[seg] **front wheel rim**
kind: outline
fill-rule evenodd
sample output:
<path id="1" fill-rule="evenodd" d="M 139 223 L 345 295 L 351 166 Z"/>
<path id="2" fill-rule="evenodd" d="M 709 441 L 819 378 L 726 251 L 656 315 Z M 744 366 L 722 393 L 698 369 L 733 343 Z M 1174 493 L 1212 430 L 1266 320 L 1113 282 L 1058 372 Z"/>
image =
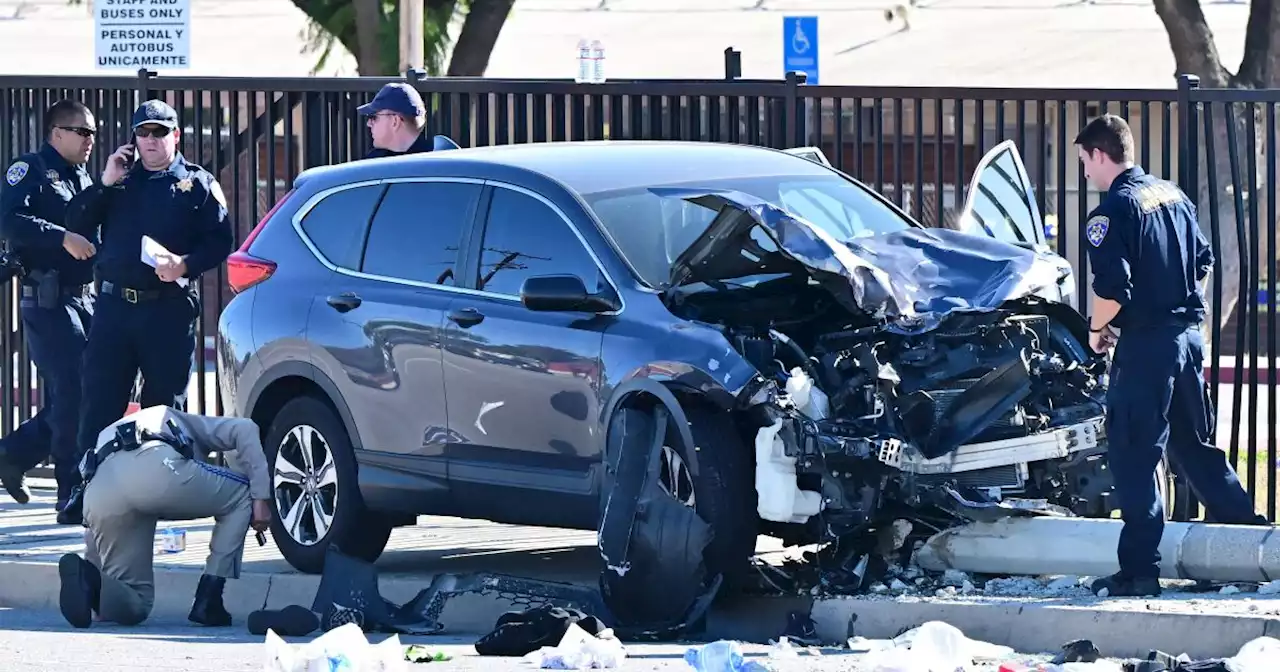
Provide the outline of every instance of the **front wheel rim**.
<path id="1" fill-rule="evenodd" d="M 312 546 L 324 540 L 332 528 L 338 499 L 337 484 L 337 470 L 331 447 L 320 432 L 310 425 L 297 425 L 282 438 L 277 448 L 273 474 L 273 491 L 280 523 L 292 540 L 304 546 Z"/>

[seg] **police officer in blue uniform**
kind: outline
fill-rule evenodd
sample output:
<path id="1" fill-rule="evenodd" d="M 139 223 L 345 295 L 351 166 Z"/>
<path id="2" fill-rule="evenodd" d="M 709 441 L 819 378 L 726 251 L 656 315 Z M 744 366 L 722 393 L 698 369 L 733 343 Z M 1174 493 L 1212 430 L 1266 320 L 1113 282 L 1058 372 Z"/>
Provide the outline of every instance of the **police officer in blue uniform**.
<path id="1" fill-rule="evenodd" d="M 139 369 L 143 378 L 140 407 L 169 406 L 182 410 L 191 374 L 200 304 L 195 291 L 201 274 L 219 266 L 232 251 L 234 237 L 223 192 L 212 173 L 184 159 L 177 146 L 180 131 L 176 112 L 164 102 L 150 99 L 133 114 L 134 144 L 124 145 L 109 157 L 100 182 L 72 202 L 73 213 L 101 234 L 95 269 L 99 285 L 95 323 L 86 348 L 78 447 L 81 453 L 94 448 L 100 431 L 123 416 Z M 143 261 L 143 253 L 155 259 L 153 265 Z"/>
<path id="2" fill-rule="evenodd" d="M 384 86 L 370 103 L 360 106 L 356 111 L 366 118 L 371 133 L 373 149 L 363 158 L 378 158 L 433 151 L 433 143 L 428 140 L 424 131 L 426 124 L 426 107 L 419 93 L 406 83 L 394 82 Z"/>
<path id="3" fill-rule="evenodd" d="M 23 482 L 25 473 L 49 457 L 53 456 L 59 506 L 64 503 L 79 479 L 77 470 L 76 437 L 81 395 L 81 361 L 93 315 L 93 298 L 89 291 L 95 246 L 87 237 L 70 229 L 67 219 L 69 201 L 93 184 L 85 166 L 93 150 L 97 129 L 93 113 L 79 101 L 61 100 L 46 111 L 47 141 L 38 152 L 21 155 L 8 165 L 0 192 L 0 233 L 22 265 L 20 311 L 29 353 L 44 381 L 46 400 L 42 410 L 0 441 L 0 483 L 14 500 L 25 505 L 31 497 Z"/>
<path id="4" fill-rule="evenodd" d="M 1185 476 L 1212 520 L 1227 524 L 1265 525 L 1224 453 L 1213 444 L 1214 416 L 1203 372 L 1204 345 L 1201 330 L 1205 309 L 1202 286 L 1214 262 L 1213 253 L 1198 226 L 1194 206 L 1176 184 L 1150 176 L 1134 163 L 1134 139 L 1126 121 L 1115 115 L 1106 115 L 1091 121 L 1075 140 L 1086 176 L 1105 196 L 1085 224 L 1089 258 L 1094 271 L 1090 345 L 1099 354 L 1115 347 L 1107 399 L 1108 458 L 1124 523 L 1118 546 L 1119 573 L 1094 581 L 1093 592 L 1113 596 L 1159 596 L 1160 552 L 1165 516 L 1156 481 L 1156 469 L 1166 450 L 1180 473 Z"/>

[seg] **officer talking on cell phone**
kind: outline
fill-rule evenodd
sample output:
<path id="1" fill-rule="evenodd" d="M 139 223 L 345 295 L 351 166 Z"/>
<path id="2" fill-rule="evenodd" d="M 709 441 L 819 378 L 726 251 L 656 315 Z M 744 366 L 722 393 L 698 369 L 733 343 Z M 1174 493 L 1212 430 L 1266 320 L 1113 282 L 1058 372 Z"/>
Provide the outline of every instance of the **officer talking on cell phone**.
<path id="1" fill-rule="evenodd" d="M 43 380 L 46 403 L 41 411 L 0 440 L 0 483 L 14 500 L 24 505 L 31 497 L 23 482 L 25 473 L 52 455 L 57 483 L 58 510 L 62 508 L 78 479 L 76 470 L 77 426 L 81 403 L 81 361 L 93 315 L 93 296 L 89 293 L 95 244 L 69 224 L 68 202 L 91 186 L 92 180 L 85 167 L 94 147 L 97 128 L 93 113 L 81 103 L 62 99 L 45 112 L 47 139 L 41 150 L 19 156 L 8 165 L 0 192 L 0 233 L 20 267 L 7 266 L 0 283 L 20 274 L 20 311 L 30 356 Z"/>
<path id="2" fill-rule="evenodd" d="M 193 365 L 197 320 L 201 310 L 196 291 L 200 275 L 219 266 L 231 252 L 234 239 L 225 198 L 216 178 L 202 167 L 187 161 L 178 149 L 180 131 L 177 113 L 164 101 L 148 100 L 132 115 L 133 139 L 109 156 L 100 182 L 76 198 L 71 208 L 88 226 L 101 232 L 95 270 L 99 286 L 94 327 L 86 347 L 78 447 L 81 454 L 94 448 L 99 431 L 124 416 L 138 371 L 143 375 L 140 407 L 163 405 L 182 409 Z"/>

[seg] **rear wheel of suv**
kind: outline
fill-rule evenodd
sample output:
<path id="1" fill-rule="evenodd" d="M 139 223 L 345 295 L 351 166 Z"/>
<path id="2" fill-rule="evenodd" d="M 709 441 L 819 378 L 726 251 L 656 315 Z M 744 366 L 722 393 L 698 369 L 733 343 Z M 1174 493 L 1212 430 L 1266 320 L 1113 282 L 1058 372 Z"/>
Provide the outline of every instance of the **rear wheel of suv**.
<path id="1" fill-rule="evenodd" d="M 264 448 L 272 476 L 272 494 L 275 511 L 271 524 L 272 536 L 286 561 L 301 572 L 316 573 L 322 572 L 328 547 L 333 543 L 344 554 L 368 561 L 376 560 L 386 546 L 392 526 L 379 520 L 365 509 L 359 490 L 353 449 L 345 428 L 334 410 L 323 401 L 311 396 L 302 396 L 287 402 L 271 422 Z"/>

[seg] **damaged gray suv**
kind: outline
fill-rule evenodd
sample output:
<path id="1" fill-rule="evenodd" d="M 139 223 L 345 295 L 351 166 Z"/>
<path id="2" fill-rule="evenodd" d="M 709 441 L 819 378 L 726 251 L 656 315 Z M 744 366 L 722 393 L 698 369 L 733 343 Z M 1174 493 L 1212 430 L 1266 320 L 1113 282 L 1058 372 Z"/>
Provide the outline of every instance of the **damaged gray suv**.
<path id="1" fill-rule="evenodd" d="M 223 400 L 232 413 L 258 421 L 274 471 L 274 540 L 293 567 L 319 572 L 329 545 L 368 560 L 381 554 L 392 528 L 428 513 L 540 526 L 599 530 L 603 594 L 621 620 L 673 621 L 711 585 L 747 586 L 758 533 L 824 547 L 818 558 L 827 583 L 855 589 L 881 530 L 926 532 L 1035 505 L 1078 516 L 1111 516 L 1103 418 L 1105 361 L 1087 350 L 1087 324 L 1070 304 L 1071 265 L 1048 249 L 1026 172 L 1011 142 L 996 147 L 979 164 L 956 230 L 925 229 L 884 198 L 809 153 L 710 143 L 621 142 L 531 144 L 436 152 L 307 170 L 227 262 L 234 297 L 219 318 L 218 357 Z"/>

